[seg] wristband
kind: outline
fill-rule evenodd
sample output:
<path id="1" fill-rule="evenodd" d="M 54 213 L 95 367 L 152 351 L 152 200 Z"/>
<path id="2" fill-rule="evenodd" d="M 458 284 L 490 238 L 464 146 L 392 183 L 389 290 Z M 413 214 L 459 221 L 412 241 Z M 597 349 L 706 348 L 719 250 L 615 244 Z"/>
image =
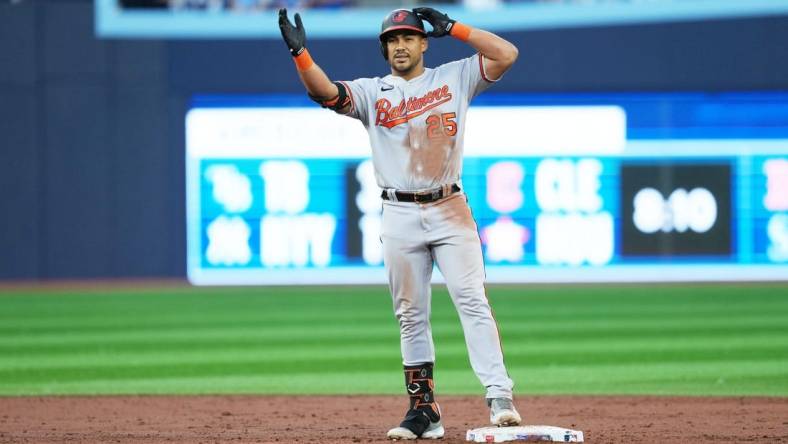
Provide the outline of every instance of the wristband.
<path id="1" fill-rule="evenodd" d="M 307 49 L 305 47 L 299 55 L 292 57 L 295 63 L 298 71 L 302 72 L 307 70 L 313 66 L 314 64 L 313 60 L 310 55 Z"/>
<path id="2" fill-rule="evenodd" d="M 467 41 L 471 33 L 472 27 L 463 24 L 459 22 L 455 22 L 450 30 L 450 35 L 455 38 L 462 41 Z"/>

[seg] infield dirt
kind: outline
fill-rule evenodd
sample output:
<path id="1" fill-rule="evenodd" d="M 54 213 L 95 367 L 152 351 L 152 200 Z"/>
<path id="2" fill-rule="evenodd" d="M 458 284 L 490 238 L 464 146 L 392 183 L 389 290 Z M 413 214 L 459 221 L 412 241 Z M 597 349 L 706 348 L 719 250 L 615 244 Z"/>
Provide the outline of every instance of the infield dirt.
<path id="1" fill-rule="evenodd" d="M 407 404 L 406 397 L 382 396 L 188 396 L 8 397 L 0 398 L 0 443 L 53 443 L 57 442 L 114 443 L 386 443 L 385 432 L 398 422 Z M 788 398 L 740 397 L 707 397 L 521 396 L 517 402 L 526 424 L 554 425 L 583 431 L 588 443 L 717 443 L 788 442 Z M 488 413 L 482 397 L 448 396 L 440 398 L 447 434 L 442 443 L 464 443 L 466 429 L 486 426 Z"/>

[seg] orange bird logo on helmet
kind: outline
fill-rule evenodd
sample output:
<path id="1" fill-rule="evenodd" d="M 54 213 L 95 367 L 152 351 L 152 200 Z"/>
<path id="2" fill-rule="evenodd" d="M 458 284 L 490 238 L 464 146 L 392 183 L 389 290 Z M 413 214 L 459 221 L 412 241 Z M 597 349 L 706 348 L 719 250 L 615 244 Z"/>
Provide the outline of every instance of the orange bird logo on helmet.
<path id="1" fill-rule="evenodd" d="M 392 15 L 392 21 L 396 23 L 398 23 L 402 22 L 406 19 L 408 15 L 408 11 L 399 11 Z"/>

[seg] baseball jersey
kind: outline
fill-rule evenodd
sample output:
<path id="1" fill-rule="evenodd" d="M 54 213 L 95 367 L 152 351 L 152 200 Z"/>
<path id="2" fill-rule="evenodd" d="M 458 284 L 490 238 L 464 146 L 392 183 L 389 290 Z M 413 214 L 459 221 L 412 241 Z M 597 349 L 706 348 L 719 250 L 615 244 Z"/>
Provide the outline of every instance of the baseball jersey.
<path id="1" fill-rule="evenodd" d="M 380 78 L 364 78 L 343 82 L 348 90 L 351 101 L 351 107 L 347 115 L 361 121 L 368 131 L 377 183 L 381 188 L 411 191 L 432 189 L 459 181 L 462 169 L 463 139 L 466 113 L 471 99 L 486 89 L 493 81 L 486 76 L 484 69 L 484 58 L 480 53 L 470 57 L 425 70 L 421 75 L 409 80 L 390 75 Z"/>

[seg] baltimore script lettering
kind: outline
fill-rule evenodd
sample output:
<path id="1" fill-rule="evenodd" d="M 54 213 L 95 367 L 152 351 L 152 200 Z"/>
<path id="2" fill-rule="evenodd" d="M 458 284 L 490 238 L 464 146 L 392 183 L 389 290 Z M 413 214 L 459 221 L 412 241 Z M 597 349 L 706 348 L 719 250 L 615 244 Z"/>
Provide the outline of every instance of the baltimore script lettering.
<path id="1" fill-rule="evenodd" d="M 380 99 L 375 103 L 376 111 L 376 125 L 391 128 L 405 122 L 422 114 L 427 111 L 451 100 L 452 96 L 447 84 L 443 86 L 434 90 L 427 92 L 423 97 L 411 97 L 406 100 L 404 98 L 398 106 L 392 108 L 391 102 L 387 99 Z"/>

